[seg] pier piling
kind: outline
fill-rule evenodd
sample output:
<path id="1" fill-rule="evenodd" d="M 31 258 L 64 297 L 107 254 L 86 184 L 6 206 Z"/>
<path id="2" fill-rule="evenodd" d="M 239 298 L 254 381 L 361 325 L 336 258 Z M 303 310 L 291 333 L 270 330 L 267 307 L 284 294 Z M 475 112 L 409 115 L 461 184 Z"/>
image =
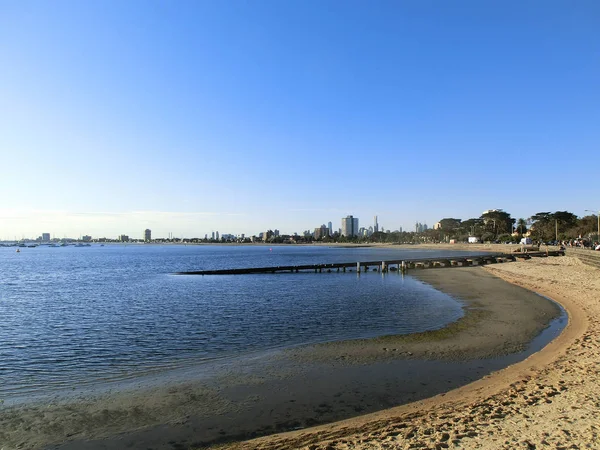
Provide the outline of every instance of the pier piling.
<path id="1" fill-rule="evenodd" d="M 334 267 L 338 273 L 341 267 L 343 272 L 352 272 L 352 267 L 356 266 L 356 270 L 359 274 L 362 269 L 366 274 L 371 266 L 374 272 L 387 273 L 394 265 L 400 273 L 405 273 L 410 269 L 416 268 L 421 269 L 439 267 L 464 267 L 514 261 L 518 259 L 529 259 L 536 257 L 563 256 L 565 252 L 559 251 L 544 251 L 540 252 L 506 253 L 458 256 L 451 258 L 427 258 L 411 260 L 365 261 L 324 264 L 314 264 L 249 268 L 206 270 L 199 271 L 177 272 L 176 275 L 209 275 L 232 274 L 257 274 L 280 273 L 284 272 L 295 273 L 314 270 L 315 273 L 332 272 Z"/>

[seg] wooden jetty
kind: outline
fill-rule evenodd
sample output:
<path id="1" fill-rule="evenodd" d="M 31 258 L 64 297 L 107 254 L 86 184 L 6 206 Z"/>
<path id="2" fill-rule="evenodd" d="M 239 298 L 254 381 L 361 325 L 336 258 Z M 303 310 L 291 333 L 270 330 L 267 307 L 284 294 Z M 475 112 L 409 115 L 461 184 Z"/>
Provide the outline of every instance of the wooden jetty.
<path id="1" fill-rule="evenodd" d="M 227 269 L 176 272 L 175 275 L 227 275 L 273 273 L 294 273 L 311 271 L 317 272 L 348 271 L 366 272 L 370 270 L 379 272 L 398 271 L 404 273 L 410 269 L 475 266 L 513 261 L 520 259 L 529 259 L 533 257 L 564 256 L 564 251 L 536 251 L 538 252 L 488 253 L 476 255 L 466 255 L 446 256 L 433 258 L 372 261 L 298 265 Z"/>

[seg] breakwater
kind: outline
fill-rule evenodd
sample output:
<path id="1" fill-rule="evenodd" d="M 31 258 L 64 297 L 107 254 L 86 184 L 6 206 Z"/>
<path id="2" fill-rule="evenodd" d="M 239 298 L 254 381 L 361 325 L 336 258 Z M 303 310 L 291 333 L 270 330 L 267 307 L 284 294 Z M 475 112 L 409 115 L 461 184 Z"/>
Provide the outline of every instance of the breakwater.
<path id="1" fill-rule="evenodd" d="M 378 261 L 341 262 L 333 263 L 258 267 L 189 271 L 175 272 L 175 275 L 232 275 L 287 272 L 292 273 L 311 271 L 317 272 L 348 271 L 355 269 L 358 273 L 372 270 L 380 272 L 397 271 L 404 273 L 410 269 L 416 269 L 471 266 L 500 263 L 514 261 L 518 259 L 528 259 L 535 257 L 564 256 L 564 251 L 537 251 L 535 252 L 493 253 L 487 253 L 479 255 L 461 255 L 414 259 L 398 259 Z"/>

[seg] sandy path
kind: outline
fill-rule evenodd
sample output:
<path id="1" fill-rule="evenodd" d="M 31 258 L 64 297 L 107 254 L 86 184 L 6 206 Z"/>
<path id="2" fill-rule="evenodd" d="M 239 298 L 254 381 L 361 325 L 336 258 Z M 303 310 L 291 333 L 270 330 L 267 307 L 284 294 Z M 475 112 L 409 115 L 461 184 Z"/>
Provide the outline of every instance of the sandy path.
<path id="1" fill-rule="evenodd" d="M 550 448 L 559 449 L 600 448 L 600 325 L 597 320 L 600 315 L 600 271 L 584 265 L 573 257 L 538 259 L 495 266 L 485 269 L 510 282 L 543 294 L 561 303 L 569 313 L 569 325 L 559 337 L 540 352 L 521 362 L 457 390 L 423 401 L 325 426 L 267 437 L 226 446 L 231 449 L 270 449 L 279 448 L 342 449 L 475 448 L 479 449 Z"/>

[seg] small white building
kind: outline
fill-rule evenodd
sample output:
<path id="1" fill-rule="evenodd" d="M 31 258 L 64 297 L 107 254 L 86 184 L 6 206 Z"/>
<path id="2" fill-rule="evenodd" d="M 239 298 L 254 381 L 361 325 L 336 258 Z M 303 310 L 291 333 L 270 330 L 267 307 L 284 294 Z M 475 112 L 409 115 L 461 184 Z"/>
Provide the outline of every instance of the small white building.
<path id="1" fill-rule="evenodd" d="M 474 236 L 469 236 L 468 239 L 468 243 L 473 244 L 480 243 L 479 238 L 478 238 Z"/>

